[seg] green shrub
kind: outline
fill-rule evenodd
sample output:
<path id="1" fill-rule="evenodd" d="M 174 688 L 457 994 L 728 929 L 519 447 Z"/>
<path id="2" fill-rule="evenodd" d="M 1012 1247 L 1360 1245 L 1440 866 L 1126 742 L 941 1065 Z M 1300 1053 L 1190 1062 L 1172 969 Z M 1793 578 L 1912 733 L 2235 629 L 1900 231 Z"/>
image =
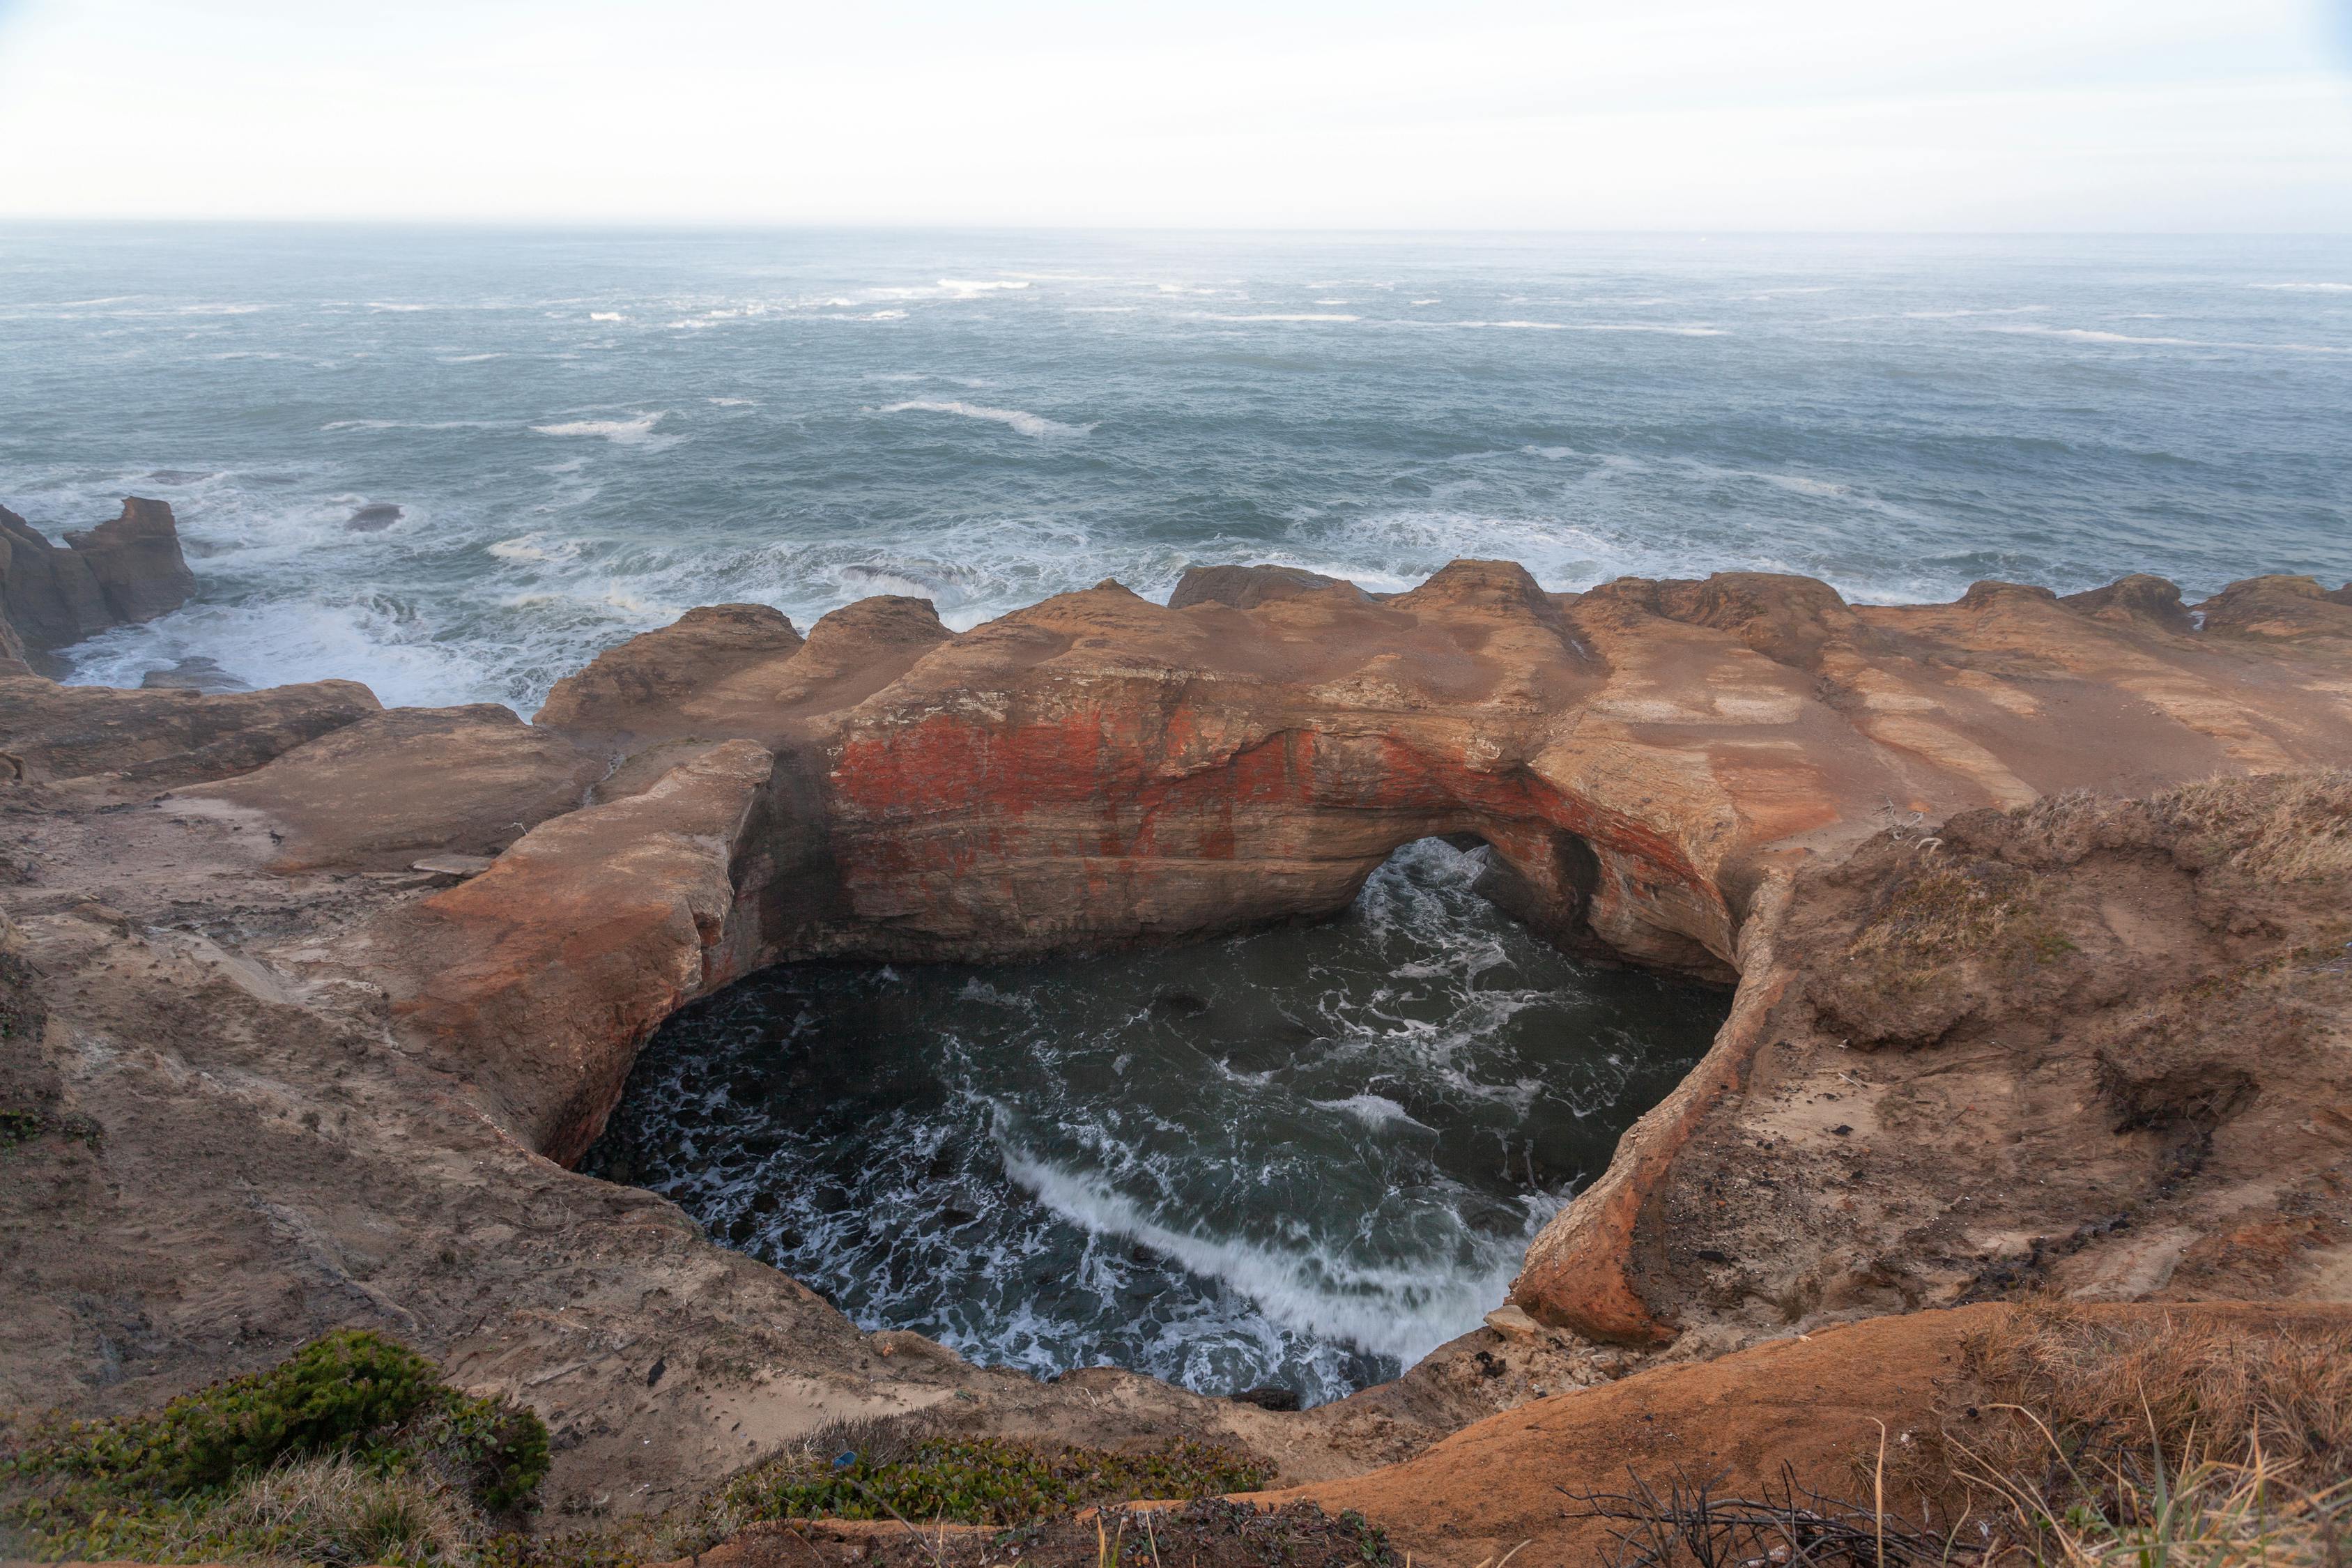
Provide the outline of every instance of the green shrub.
<path id="1" fill-rule="evenodd" d="M 41 1555 L 179 1560 L 195 1543 L 213 1543 L 212 1554 L 277 1554 L 248 1504 L 274 1476 L 328 1476 L 316 1463 L 332 1460 L 334 1477 L 367 1479 L 320 1491 L 316 1484 L 284 1495 L 345 1497 L 344 1516 L 367 1521 L 370 1508 L 393 1510 L 376 1523 L 392 1531 L 423 1505 L 416 1500 L 448 1495 L 458 1512 L 504 1512 L 527 1502 L 549 1468 L 549 1436 L 536 1414 L 498 1399 L 467 1397 L 442 1382 L 431 1363 L 395 1341 L 369 1331 L 340 1331 L 304 1347 L 274 1369 L 217 1383 L 173 1400 L 154 1415 L 41 1426 L 0 1461 L 0 1525 L 31 1535 Z"/>
<path id="2" fill-rule="evenodd" d="M 1074 1448 L 1049 1449 L 1001 1437 L 943 1437 L 922 1439 L 901 1456 L 856 1454 L 845 1466 L 814 1454 L 766 1466 L 730 1483 L 723 1500 L 747 1520 L 826 1516 L 867 1520 L 892 1517 L 1002 1525 L 1034 1522 L 1096 1502 L 1197 1498 L 1261 1489 L 1271 1477 L 1269 1468 L 1231 1449 L 1186 1438 L 1144 1452 Z"/>

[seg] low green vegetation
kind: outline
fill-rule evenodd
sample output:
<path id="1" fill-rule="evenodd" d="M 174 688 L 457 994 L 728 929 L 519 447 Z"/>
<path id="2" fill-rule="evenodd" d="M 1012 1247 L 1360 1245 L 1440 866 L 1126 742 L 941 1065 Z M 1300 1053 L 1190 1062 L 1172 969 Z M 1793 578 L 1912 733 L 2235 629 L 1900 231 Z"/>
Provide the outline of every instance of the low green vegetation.
<path id="1" fill-rule="evenodd" d="M 1186 1438 L 1139 1452 L 1037 1446 L 999 1437 L 940 1436 L 824 1453 L 823 1444 L 746 1473 L 725 1488 L 721 1501 L 741 1521 L 827 1516 L 857 1520 L 890 1519 L 1008 1526 L 1050 1520 L 1095 1503 L 1150 1500 L 1188 1500 L 1262 1489 L 1271 1478 L 1270 1468 L 1231 1449 Z"/>
<path id="2" fill-rule="evenodd" d="M 342 1331 L 315 1341 L 273 1369 L 215 1384 L 173 1401 L 154 1415 L 77 1422 L 40 1420 L 13 1433 L 0 1453 L 0 1526 L 36 1558 L 176 1562 L 263 1557 L 343 1564 L 437 1564 L 471 1561 L 507 1517 L 528 1503 L 549 1467 L 548 1432 L 533 1412 L 499 1400 L 469 1397 L 443 1383 L 430 1362 L 395 1341 L 369 1331 Z"/>

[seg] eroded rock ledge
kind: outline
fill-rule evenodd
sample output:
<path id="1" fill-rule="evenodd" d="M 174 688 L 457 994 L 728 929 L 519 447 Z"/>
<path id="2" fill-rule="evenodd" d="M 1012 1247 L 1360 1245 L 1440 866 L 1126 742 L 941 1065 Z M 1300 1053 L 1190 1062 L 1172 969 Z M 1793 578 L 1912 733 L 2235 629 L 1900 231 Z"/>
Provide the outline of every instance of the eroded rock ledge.
<path id="1" fill-rule="evenodd" d="M 1740 574 L 1549 595 L 1511 563 L 1461 562 L 1399 596 L 1267 568 L 1201 573 L 1164 608 L 1108 583 L 951 636 L 922 600 L 868 598 L 799 631 L 771 609 L 717 605 L 605 652 L 524 724 L 501 709 L 392 710 L 340 681 L 255 693 L 120 692 L 0 679 L 13 1024 L 0 1090 L 43 1119 L 10 1186 L 0 1399 L 104 1405 L 272 1356 L 332 1321 L 374 1321 L 549 1411 L 562 1436 L 558 1486 L 649 1507 L 827 1417 L 966 1399 L 1003 1430 L 1224 1430 L 1282 1458 L 1298 1481 L 1400 1455 L 1483 1411 L 1624 1364 L 1610 1340 L 1689 1356 L 1822 1321 L 2046 1287 L 2105 1297 L 2352 1294 L 2343 1213 L 2347 841 L 2352 755 L 2352 595 L 2286 576 L 2242 582 L 2194 609 L 2146 576 L 2073 598 L 1990 583 L 1944 606 L 1856 607 L 1814 581 Z M 911 1336 L 866 1336 L 772 1270 L 709 1247 L 668 1205 L 564 1172 L 604 1124 L 640 1042 L 675 1007 L 766 963 L 814 956 L 996 959 L 1186 937 L 1338 910 L 1400 844 L 1435 834 L 1492 846 L 1488 896 L 1564 944 L 1741 985 L 1716 1050 L 1529 1253 L 1517 1327 L 1475 1336 L 1496 1375 L 1444 1352 L 1402 1384 L 1293 1418 L 1201 1399 L 1119 1373 L 1053 1387 L 970 1368 Z"/>

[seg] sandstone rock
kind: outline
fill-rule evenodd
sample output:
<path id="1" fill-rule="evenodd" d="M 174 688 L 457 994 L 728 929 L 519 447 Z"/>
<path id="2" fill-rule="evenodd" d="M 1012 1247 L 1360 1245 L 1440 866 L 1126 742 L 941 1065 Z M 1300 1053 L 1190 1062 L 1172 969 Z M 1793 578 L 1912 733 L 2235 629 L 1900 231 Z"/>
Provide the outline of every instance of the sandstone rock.
<path id="1" fill-rule="evenodd" d="M 391 977 L 401 1028 L 429 1057 L 457 1073 L 514 1134 L 560 1162 L 576 1159 L 603 1126 L 641 1041 L 677 1005 L 741 974 L 761 950 L 758 847 L 746 839 L 761 825 L 774 765 L 764 748 L 739 740 L 681 766 L 640 795 L 553 818 L 527 834 L 484 873 L 390 916 L 365 939 L 368 963 Z"/>
<path id="2" fill-rule="evenodd" d="M 1169 601 L 1170 609 L 1184 609 L 1197 604 L 1213 603 L 1245 610 L 1278 599 L 1318 591 L 1336 588 L 1362 593 L 1352 584 L 1298 568 L 1272 565 L 1227 565 L 1187 568 Z"/>
<path id="3" fill-rule="evenodd" d="M 362 719 L 286 752 L 256 771 L 187 793 L 190 799 L 215 801 L 261 813 L 283 841 L 274 871 L 386 869 L 409 865 L 421 851 L 446 847 L 493 855 L 542 821 L 575 808 L 604 766 L 560 735 L 530 727 L 503 705 L 481 704 L 445 709 L 395 709 Z"/>
<path id="4" fill-rule="evenodd" d="M 696 611 L 670 627 L 643 636 L 600 658 L 625 670 L 661 670 L 659 694 L 618 680 L 589 682 L 598 665 L 558 687 L 536 722 L 595 741 L 620 734 L 635 743 L 751 738 L 771 747 L 795 745 L 814 755 L 849 710 L 900 676 L 929 649 L 951 639 L 929 600 L 882 595 L 856 602 L 818 620 L 803 645 L 780 616 L 758 606 L 738 606 L 743 616 L 696 623 Z M 619 794 L 650 782 L 644 770 L 624 763 L 607 794 Z M 654 747 L 652 777 L 677 760 L 673 747 Z"/>
<path id="5" fill-rule="evenodd" d="M 545 727 L 586 731 L 662 732 L 680 700 L 751 665 L 793 656 L 803 641 L 786 617 L 768 605 L 727 605 L 691 609 L 673 626 L 636 637 L 599 655 L 587 668 L 556 684 L 534 721 Z"/>
<path id="6" fill-rule="evenodd" d="M 2208 633 L 2288 639 L 2313 637 L 2352 638 L 2352 587 L 2331 595 L 2308 576 L 2270 575 L 2234 583 L 2196 608 Z"/>
<path id="7" fill-rule="evenodd" d="M 1579 1564 L 1624 1561 L 1612 1525 L 1570 1500 L 1593 1494 L 1625 1493 L 1632 1476 L 1664 1492 L 1705 1482 L 1717 1500 L 1776 1495 L 1791 1479 L 1827 1497 L 1869 1501 L 1872 1459 L 1884 1436 L 1893 1457 L 1966 1407 L 1965 1347 L 1971 1337 L 1994 1330 L 2014 1309 L 1985 1306 L 1885 1319 L 1763 1343 L 1712 1361 L 1659 1366 L 1616 1382 L 1548 1397 L 1469 1426 L 1404 1462 L 1354 1477 L 1255 1496 L 1259 1504 L 1308 1500 L 1333 1512 L 1353 1510 L 1383 1525 L 1396 1543 L 1430 1561 L 1474 1563 L 1512 1552 L 1536 1563 Z M 2216 1321 L 2236 1335 L 2342 1332 L 2344 1309 L 2215 1307 L 2170 1313 L 2183 1322 Z M 2155 1316 L 2161 1309 L 2106 1308 L 2093 1314 L 2098 1322 L 2126 1325 Z M 1916 1519 L 1916 1499 L 1897 1499 L 1890 1478 L 1887 1508 L 1897 1518 Z"/>
<path id="8" fill-rule="evenodd" d="M 1508 563 L 1461 563 L 1393 599 L 1326 590 L 1169 610 L 1108 584 L 950 637 L 921 600 L 868 600 L 823 619 L 802 645 L 770 611 L 701 616 L 607 654 L 530 731 L 499 717 L 287 769 L 321 810 L 337 769 L 472 756 L 555 799 L 564 746 L 592 745 L 612 773 L 467 881 L 425 895 L 414 876 L 264 876 L 274 851 L 245 806 L 154 797 L 142 779 L 250 773 L 313 735 L 282 733 L 325 688 L 217 697 L 0 683 L 0 733 L 26 785 L 8 818 L 9 902 L 46 988 L 40 1050 L 0 1057 L 105 1125 L 104 1152 L 0 1187 L 13 1253 L 0 1321 L 0 1402 L 97 1408 L 253 1364 L 338 1321 L 374 1321 L 416 1338 L 466 1382 L 525 1394 L 558 1424 L 562 1486 L 656 1507 L 831 1420 L 951 1401 L 999 1431 L 1013 1408 L 1134 1440 L 1162 1416 L 1264 1443 L 1303 1476 L 1412 1451 L 1445 1426 L 1568 1382 L 1614 1377 L 1649 1352 L 1591 1350 L 1580 1332 L 1700 1352 L 1913 1304 L 2043 1289 L 2095 1299 L 2346 1292 L 2351 1250 L 2336 1191 L 2344 1102 L 2340 823 L 2242 783 L 2352 759 L 2352 645 L 2332 630 L 2342 601 L 2288 578 L 2232 586 L 2186 632 L 2147 579 L 2072 598 L 1991 584 L 1946 605 L 1847 606 L 1824 584 L 1755 574 L 1551 595 Z M 668 1011 L 761 963 L 830 956 L 986 958 L 1162 940 L 1337 910 L 1398 844 L 1434 834 L 1491 845 L 1490 894 L 1558 939 L 1741 984 L 1717 1047 L 1531 1252 L 1518 1297 L 1540 1334 L 1476 1331 L 1394 1387 L 1295 1416 L 1192 1396 L 1102 1368 L 1053 1385 L 881 1347 L 772 1271 L 706 1246 L 666 1204 L 562 1172 L 611 1109 L 638 1042 Z M 2336 800 L 2336 784 L 2282 775 L 2260 788 Z M 2214 774 L 2236 780 L 2200 804 L 2162 792 Z M 358 823 L 424 832 L 378 800 Z M 190 1248 L 212 1261 L 200 1293 L 184 1288 Z M 102 1389 L 70 1369 L 128 1368 Z"/>
<path id="9" fill-rule="evenodd" d="M 26 776 L 47 780 L 112 775 L 142 784 L 169 787 L 247 773 L 301 744 L 382 711 L 371 691 L 354 681 L 325 681 L 239 693 L 207 694 L 184 690 L 120 690 L 107 688 L 61 686 L 40 677 L 0 679 L 0 750 L 16 758 Z"/>
<path id="10" fill-rule="evenodd" d="M 2337 1198 L 2344 1143 L 2327 1109 L 2352 1102 L 2352 965 L 2343 962 L 2352 886 L 2352 774 L 2319 773 L 2198 784 L 2135 803 L 2067 796 L 2023 811 L 1962 813 L 1937 829 L 1884 834 L 1841 864 L 1809 868 L 1754 910 L 1742 945 L 1740 999 L 1709 1056 L 1675 1094 L 1630 1130 L 1608 1172 L 1538 1238 L 1512 1296 L 1531 1315 L 1594 1337 L 1654 1343 L 1701 1324 L 1754 1333 L 1777 1323 L 1935 1306 L 2028 1287 L 2092 1299 L 2292 1295 L 2324 1285 L 2352 1236 Z"/>

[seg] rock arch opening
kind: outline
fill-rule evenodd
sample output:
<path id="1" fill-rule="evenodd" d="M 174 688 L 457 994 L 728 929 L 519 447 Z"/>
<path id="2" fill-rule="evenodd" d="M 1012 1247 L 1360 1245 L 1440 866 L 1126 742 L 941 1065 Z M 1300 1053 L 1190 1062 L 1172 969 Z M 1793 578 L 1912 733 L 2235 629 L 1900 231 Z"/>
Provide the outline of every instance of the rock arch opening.
<path id="1" fill-rule="evenodd" d="M 1500 1303 L 1528 1242 L 1575 1186 L 1600 1173 L 1622 1127 L 1672 1089 L 1709 1043 L 1727 1004 L 1720 990 L 1564 952 L 1523 921 L 1528 879 L 1473 826 L 1456 825 L 1379 858 L 1331 920 L 1265 923 L 1207 940 L 1008 963 L 808 962 L 774 966 L 682 1011 L 649 1041 L 585 1170 L 674 1197 L 714 1236 L 820 1289 L 864 1326 L 924 1331 L 979 1360 L 1045 1373 L 1112 1362 L 1217 1394 L 1274 1384 L 1317 1403 L 1386 1379 Z M 1591 900 L 1602 859 L 1565 833 L 1548 847 L 1559 887 Z"/>

